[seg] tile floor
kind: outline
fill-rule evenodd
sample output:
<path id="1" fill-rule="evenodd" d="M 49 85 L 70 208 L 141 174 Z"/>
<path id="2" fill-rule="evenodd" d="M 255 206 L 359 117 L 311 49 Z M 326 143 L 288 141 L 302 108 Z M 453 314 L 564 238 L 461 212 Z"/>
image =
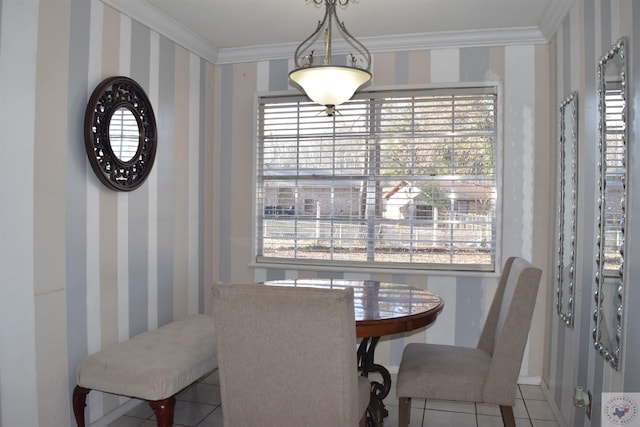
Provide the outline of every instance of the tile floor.
<path id="1" fill-rule="evenodd" d="M 441 426 L 472 427 L 503 427 L 499 409 L 494 405 L 412 399 L 411 419 L 410 427 L 437 427 Z M 174 426 L 205 427 L 222 427 L 221 399 L 217 372 L 213 372 L 188 388 L 178 396 L 174 416 Z M 540 387 L 531 385 L 520 385 L 514 411 L 516 419 L 516 427 L 559 427 L 555 420 L 554 414 Z M 111 423 L 108 427 L 156 427 L 153 412 L 145 401 L 128 413 Z M 390 416 L 385 419 L 385 427 L 397 427 L 398 411 L 398 403 L 393 388 L 385 401 Z"/>

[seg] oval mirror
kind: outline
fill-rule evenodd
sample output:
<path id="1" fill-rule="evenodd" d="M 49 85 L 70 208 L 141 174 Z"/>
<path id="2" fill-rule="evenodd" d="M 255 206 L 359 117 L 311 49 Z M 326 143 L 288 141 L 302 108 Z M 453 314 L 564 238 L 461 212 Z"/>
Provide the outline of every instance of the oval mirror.
<path id="1" fill-rule="evenodd" d="M 624 272 L 625 234 L 628 162 L 626 114 L 627 105 L 626 80 L 626 59 L 625 40 L 620 38 L 598 61 L 599 130 L 600 134 L 599 151 L 599 194 L 598 201 L 596 273 L 595 310 L 594 314 L 595 326 L 593 333 L 594 346 L 615 369 L 619 369 L 623 330 L 623 300 L 625 281 Z"/>
<path id="2" fill-rule="evenodd" d="M 133 80 L 127 77 L 117 76 L 106 79 L 97 86 L 88 103 L 85 115 L 85 147 L 92 168 L 102 183 L 115 190 L 130 191 L 140 186 L 146 179 L 154 163 L 157 146 L 157 127 L 151 103 L 143 89 Z"/>
<path id="3" fill-rule="evenodd" d="M 128 108 L 120 107 L 113 114 L 109 122 L 109 140 L 110 146 L 115 156 L 121 161 L 126 163 L 130 161 L 135 157 L 140 145 L 140 136 L 139 125 L 134 115 Z"/>
<path id="4" fill-rule="evenodd" d="M 573 92 L 561 103 L 560 110 L 559 178 L 558 248 L 557 265 L 557 312 L 567 326 L 573 327 L 574 317 L 575 276 L 577 220 L 576 214 L 577 198 L 577 181 L 578 119 L 578 97 L 577 92 Z"/>

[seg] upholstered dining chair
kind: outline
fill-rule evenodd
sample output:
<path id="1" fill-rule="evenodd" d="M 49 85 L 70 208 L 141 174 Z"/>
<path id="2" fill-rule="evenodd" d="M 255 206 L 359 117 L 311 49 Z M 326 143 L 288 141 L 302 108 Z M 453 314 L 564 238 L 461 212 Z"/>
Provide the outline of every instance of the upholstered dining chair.
<path id="1" fill-rule="evenodd" d="M 371 388 L 369 380 L 359 375 L 357 369 L 354 303 L 352 289 L 323 289 L 245 284 L 214 284 L 213 289 L 212 309 L 216 328 L 217 346 L 224 427 L 312 426 L 317 427 L 364 427 Z"/>
<path id="2" fill-rule="evenodd" d="M 419 398 L 490 403 L 500 405 L 504 427 L 515 427 L 514 408 L 517 383 L 532 318 L 541 275 L 541 271 L 522 258 L 511 257 L 506 262 L 493 300 L 476 348 L 437 344 L 411 343 L 405 347 L 399 368 L 396 385 L 399 402 L 399 427 L 406 427 L 409 422 L 411 397 Z"/>

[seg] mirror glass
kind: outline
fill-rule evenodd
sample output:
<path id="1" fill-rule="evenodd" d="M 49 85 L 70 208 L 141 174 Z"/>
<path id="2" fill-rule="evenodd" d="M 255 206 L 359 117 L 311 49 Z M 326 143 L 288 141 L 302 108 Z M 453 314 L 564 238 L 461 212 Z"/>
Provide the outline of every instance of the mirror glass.
<path id="1" fill-rule="evenodd" d="M 114 113 L 111 118 L 109 125 L 109 140 L 111 148 L 115 156 L 122 162 L 129 162 L 134 158 L 138 149 L 140 142 L 140 134 L 136 118 L 130 110 L 121 106 Z"/>
<path id="2" fill-rule="evenodd" d="M 561 104 L 560 108 L 559 179 L 559 205 L 557 276 L 557 312 L 567 326 L 573 327 L 574 311 L 575 269 L 577 220 L 576 216 L 577 196 L 577 160 L 578 138 L 578 97 L 577 92 L 572 92 Z"/>
<path id="3" fill-rule="evenodd" d="M 596 283 L 595 301 L 596 307 L 594 314 L 595 328 L 593 332 L 594 346 L 615 369 L 619 369 L 622 340 L 623 299 L 625 280 L 624 273 L 625 219 L 627 191 L 627 164 L 626 109 L 627 105 L 626 84 L 626 59 L 625 40 L 620 38 L 600 59 L 598 65 L 599 127 L 600 136 L 599 149 L 599 186 L 597 230 Z"/>

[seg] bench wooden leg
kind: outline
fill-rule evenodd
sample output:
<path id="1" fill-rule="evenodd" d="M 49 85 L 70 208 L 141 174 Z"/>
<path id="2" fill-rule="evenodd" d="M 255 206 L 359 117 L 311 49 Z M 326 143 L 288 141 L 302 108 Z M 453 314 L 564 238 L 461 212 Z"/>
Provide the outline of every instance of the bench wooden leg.
<path id="1" fill-rule="evenodd" d="M 77 386 L 74 389 L 72 398 L 73 408 L 75 419 L 78 427 L 85 427 L 85 423 L 84 414 L 86 403 L 86 396 L 91 390 L 83 387 Z"/>
<path id="2" fill-rule="evenodd" d="M 149 404 L 153 410 L 155 414 L 157 422 L 157 427 L 172 427 L 173 423 L 175 403 L 175 396 L 172 396 L 166 399 L 154 401 L 149 401 Z"/>

